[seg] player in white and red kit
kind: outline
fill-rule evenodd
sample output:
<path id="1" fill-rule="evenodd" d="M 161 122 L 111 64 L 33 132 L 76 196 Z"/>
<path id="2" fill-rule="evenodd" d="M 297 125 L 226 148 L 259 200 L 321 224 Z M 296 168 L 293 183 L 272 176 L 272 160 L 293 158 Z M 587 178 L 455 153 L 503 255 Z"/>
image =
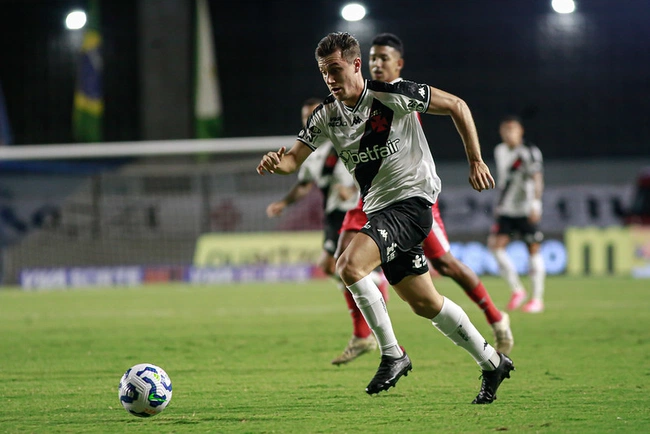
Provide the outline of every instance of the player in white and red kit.
<path id="1" fill-rule="evenodd" d="M 510 320 L 508 314 L 500 312 L 495 306 L 483 284 L 475 272 L 452 255 L 450 251 L 450 246 L 437 202 L 432 205 L 432 212 L 433 222 L 431 230 L 423 243 L 423 247 L 425 255 L 435 270 L 442 275 L 450 277 L 461 286 L 467 295 L 484 313 L 494 332 L 497 351 L 507 355 L 511 351 L 514 341 L 510 326 Z M 369 68 L 373 79 L 394 83 L 402 80 L 400 76 L 404 61 L 404 49 L 401 40 L 395 35 L 388 33 L 378 34 L 373 40 L 369 58 Z M 362 211 L 363 203 L 360 198 L 357 207 L 347 212 L 341 227 L 341 234 L 337 251 L 337 257 L 345 250 L 355 234 L 359 232 L 367 222 L 367 215 Z"/>
<path id="2" fill-rule="evenodd" d="M 482 387 L 472 403 L 489 404 L 495 400 L 498 388 L 514 369 L 513 360 L 493 348 L 481 335 L 462 308 L 437 292 L 429 275 L 427 262 L 421 244 L 431 230 L 432 222 L 431 206 L 436 201 L 441 185 L 429 147 L 416 112 L 451 116 L 463 142 L 469 165 L 469 182 L 477 192 L 494 187 L 494 180 L 482 158 L 476 128 L 467 104 L 460 98 L 426 84 L 403 81 L 394 84 L 364 80 L 359 43 L 352 35 L 342 32 L 329 34 L 320 41 L 315 52 L 320 73 L 331 93 L 312 114 L 289 151 L 284 146 L 263 156 L 256 169 L 261 176 L 267 173 L 289 174 L 295 172 L 313 151 L 326 142 L 331 140 L 339 156 L 359 185 L 368 222 L 356 236 L 337 261 L 336 268 L 377 339 L 381 352 L 380 366 L 366 388 L 369 395 L 390 389 L 413 369 L 410 357 L 398 343 L 384 299 L 369 274 L 380 265 L 394 289 L 416 314 L 430 320 L 440 332 L 466 351 L 482 369 Z"/>

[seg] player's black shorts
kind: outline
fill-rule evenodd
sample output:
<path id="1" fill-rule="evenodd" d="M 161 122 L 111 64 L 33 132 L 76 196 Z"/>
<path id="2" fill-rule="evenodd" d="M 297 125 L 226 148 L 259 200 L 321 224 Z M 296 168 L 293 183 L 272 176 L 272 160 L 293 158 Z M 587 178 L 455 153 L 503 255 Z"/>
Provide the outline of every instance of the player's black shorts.
<path id="1" fill-rule="evenodd" d="M 543 233 L 538 229 L 538 225 L 530 222 L 527 217 L 520 217 L 498 216 L 497 221 L 492 230 L 492 234 L 503 234 L 508 235 L 512 238 L 520 238 L 527 244 L 541 243 L 544 238 Z"/>
<path id="2" fill-rule="evenodd" d="M 325 215 L 324 224 L 324 231 L 323 250 L 332 255 L 335 253 L 339 237 L 339 232 L 346 213 L 345 211 L 334 211 Z"/>
<path id="3" fill-rule="evenodd" d="M 417 197 L 407 199 L 393 204 L 382 210 L 368 215 L 368 223 L 360 230 L 375 241 L 380 251 L 383 270 L 389 283 L 394 284 L 398 283 L 405 277 L 409 275 L 419 275 L 428 272 L 428 265 L 421 244 L 430 231 L 433 223 L 432 219 L 431 204 L 425 199 Z"/>

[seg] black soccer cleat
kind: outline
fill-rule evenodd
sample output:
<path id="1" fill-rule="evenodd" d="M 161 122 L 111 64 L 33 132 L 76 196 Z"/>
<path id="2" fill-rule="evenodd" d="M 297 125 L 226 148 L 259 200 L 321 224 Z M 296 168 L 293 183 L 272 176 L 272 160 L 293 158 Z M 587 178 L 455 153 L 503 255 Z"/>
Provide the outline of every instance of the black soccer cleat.
<path id="1" fill-rule="evenodd" d="M 404 350 L 403 356 L 399 358 L 394 358 L 387 356 L 382 356 L 380 364 L 377 372 L 366 388 L 366 392 L 371 395 L 376 394 L 382 391 L 387 390 L 391 387 L 395 386 L 401 375 L 408 376 L 408 372 L 412 370 L 412 365 L 410 359 Z"/>
<path id="2" fill-rule="evenodd" d="M 497 399 L 496 392 L 502 382 L 505 378 L 510 378 L 510 372 L 515 370 L 512 360 L 508 357 L 500 353 L 500 364 L 495 370 L 491 371 L 482 370 L 482 382 L 480 391 L 477 396 L 472 402 L 472 404 L 489 404 Z"/>

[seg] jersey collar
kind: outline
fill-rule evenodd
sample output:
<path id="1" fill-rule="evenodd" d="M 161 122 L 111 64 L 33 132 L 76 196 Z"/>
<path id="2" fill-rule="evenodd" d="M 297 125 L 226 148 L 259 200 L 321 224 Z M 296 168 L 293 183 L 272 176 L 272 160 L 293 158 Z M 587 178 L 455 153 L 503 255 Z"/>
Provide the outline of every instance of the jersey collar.
<path id="1" fill-rule="evenodd" d="M 344 105 L 351 113 L 356 113 L 361 105 L 367 93 L 368 89 L 368 81 L 366 78 L 364 81 L 364 88 L 357 102 L 353 108 L 351 109 Z"/>

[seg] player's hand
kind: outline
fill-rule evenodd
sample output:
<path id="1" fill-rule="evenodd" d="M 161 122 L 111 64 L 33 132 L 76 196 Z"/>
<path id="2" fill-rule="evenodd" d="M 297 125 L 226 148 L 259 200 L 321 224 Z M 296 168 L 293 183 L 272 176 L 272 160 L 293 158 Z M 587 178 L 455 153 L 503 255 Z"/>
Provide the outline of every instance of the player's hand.
<path id="1" fill-rule="evenodd" d="M 472 162 L 470 165 L 470 170 L 469 181 L 473 189 L 479 191 L 490 189 L 495 187 L 495 182 L 493 178 L 487 165 L 482 161 L 478 162 Z"/>
<path id="2" fill-rule="evenodd" d="M 286 206 L 284 201 L 276 201 L 278 202 L 273 202 L 267 206 L 266 211 L 267 217 L 271 218 L 275 217 L 281 214 Z"/>
<path id="3" fill-rule="evenodd" d="M 279 165 L 286 151 L 286 147 L 282 146 L 277 152 L 273 151 L 267 153 L 263 157 L 256 169 L 258 174 L 263 175 L 265 171 L 273 174 L 275 170 Z"/>
<path id="4" fill-rule="evenodd" d="M 531 205 L 531 209 L 528 218 L 529 222 L 533 224 L 537 224 L 541 220 L 542 212 L 542 204 L 541 199 L 536 199 L 532 201 Z"/>

